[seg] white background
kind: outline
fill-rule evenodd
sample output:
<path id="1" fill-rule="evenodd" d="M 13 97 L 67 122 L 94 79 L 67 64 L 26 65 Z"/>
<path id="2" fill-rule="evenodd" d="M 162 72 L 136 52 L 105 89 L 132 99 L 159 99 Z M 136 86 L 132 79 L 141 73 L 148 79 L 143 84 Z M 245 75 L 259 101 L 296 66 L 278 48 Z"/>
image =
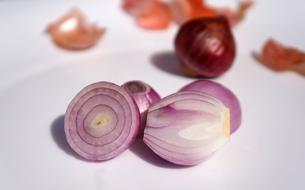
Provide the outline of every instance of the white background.
<path id="1" fill-rule="evenodd" d="M 63 127 L 63 115 L 69 102 L 80 89 L 89 84 L 101 80 L 110 81 L 120 84 L 133 79 L 142 80 L 150 84 L 163 96 L 174 92 L 192 80 L 181 75 L 177 62 L 171 55 L 173 48 L 173 41 L 177 28 L 174 23 L 169 30 L 157 32 L 146 31 L 137 27 L 131 18 L 120 9 L 120 1 L 101 1 L 0 1 L 0 157 L 0 189 L 6 190 L 11 189 L 51 190 L 58 189 L 109 189 L 113 190 L 120 189 L 170 189 L 215 190 L 304 189 L 305 161 L 305 78 L 292 72 L 275 73 L 258 64 L 251 56 L 252 51 L 259 49 L 265 40 L 271 37 L 304 50 L 305 19 L 304 14 L 305 1 L 289 0 L 257 0 L 243 23 L 234 29 L 238 50 L 238 55 L 232 68 L 222 77 L 215 79 L 233 90 L 240 100 L 243 112 L 242 126 L 232 137 L 229 143 L 208 161 L 197 166 L 188 168 L 178 168 L 163 161 L 139 143 L 116 158 L 106 162 L 89 162 L 79 159 L 68 146 L 64 138 Z M 106 34 L 97 46 L 86 51 L 74 52 L 58 49 L 44 32 L 45 26 L 73 6 L 81 7 L 91 21 L 96 21 L 107 28 Z M 208 1 L 219 5 L 220 1 Z"/>

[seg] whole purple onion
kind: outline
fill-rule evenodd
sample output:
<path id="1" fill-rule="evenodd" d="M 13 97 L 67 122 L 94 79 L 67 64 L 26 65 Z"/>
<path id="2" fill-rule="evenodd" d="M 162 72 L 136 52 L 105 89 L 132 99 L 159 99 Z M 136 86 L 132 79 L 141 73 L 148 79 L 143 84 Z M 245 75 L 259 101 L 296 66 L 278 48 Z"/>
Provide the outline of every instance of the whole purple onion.
<path id="1" fill-rule="evenodd" d="M 202 18 L 191 20 L 182 25 L 178 32 L 174 42 L 175 46 L 175 50 L 176 54 L 182 65 L 182 69 L 184 70 L 186 74 L 197 77 L 216 77 L 221 75 L 228 70 L 231 66 L 235 57 L 236 51 L 235 42 L 234 37 L 231 31 L 227 18 L 223 16 L 218 16 L 214 17 Z"/>

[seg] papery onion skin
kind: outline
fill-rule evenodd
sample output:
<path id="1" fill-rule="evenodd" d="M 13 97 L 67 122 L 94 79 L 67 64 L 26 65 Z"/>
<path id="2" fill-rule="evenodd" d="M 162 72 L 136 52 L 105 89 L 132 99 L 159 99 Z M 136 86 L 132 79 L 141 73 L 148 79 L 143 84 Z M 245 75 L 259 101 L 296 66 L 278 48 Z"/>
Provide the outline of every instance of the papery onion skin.
<path id="1" fill-rule="evenodd" d="M 196 165 L 207 159 L 225 144 L 227 143 L 230 137 L 230 122 L 229 109 L 222 104 L 219 100 L 201 92 L 187 91 L 183 92 L 179 92 L 166 97 L 149 108 L 147 119 L 147 123 L 144 132 L 143 142 L 158 155 L 168 161 L 178 165 L 189 166 Z"/>
<path id="2" fill-rule="evenodd" d="M 86 19 L 85 15 L 77 8 L 73 8 L 66 14 L 48 25 L 46 30 L 51 36 L 54 43 L 58 46 L 67 50 L 81 50 L 93 47 L 95 45 L 105 32 L 105 28 L 102 28 L 94 24 L 89 23 Z"/>
<path id="3" fill-rule="evenodd" d="M 122 8 L 129 14 L 134 17 L 135 20 L 137 24 L 141 27 L 145 29 L 154 30 L 162 30 L 168 28 L 172 20 L 172 15 L 168 6 L 167 3 L 157 0 L 123 0 Z"/>
<path id="4" fill-rule="evenodd" d="M 185 91 L 193 91 L 202 92 L 207 94 L 221 101 L 224 105 L 230 109 L 230 131 L 232 135 L 240 126 L 242 118 L 242 113 L 240 103 L 238 99 L 234 93 L 229 89 L 223 85 L 219 83 L 213 81 L 207 80 L 198 80 L 188 84 L 179 90 L 180 92 Z"/>
<path id="5" fill-rule="evenodd" d="M 280 72 L 283 71 L 292 70 L 297 72 L 300 74 L 305 75 L 305 52 L 300 50 L 296 48 L 287 46 L 273 39 L 268 39 L 265 43 L 260 54 L 255 54 L 257 60 L 261 63 L 274 71 Z"/>
<path id="6" fill-rule="evenodd" d="M 70 103 L 65 114 L 65 123 L 64 127 L 65 131 L 66 139 L 71 148 L 79 155 L 87 160 L 96 161 L 104 161 L 115 157 L 127 149 L 135 140 L 138 134 L 140 126 L 140 114 L 136 104 L 130 94 L 121 87 L 115 84 L 107 82 L 97 82 L 86 87 L 77 94 Z"/>
<path id="7" fill-rule="evenodd" d="M 161 99 L 160 95 L 148 84 L 142 81 L 132 80 L 134 81 L 129 81 L 123 84 L 122 86 L 124 87 L 127 92 L 129 92 L 134 99 L 139 109 L 141 116 L 141 125 L 140 134 L 142 134 L 145 126 L 146 125 L 146 121 L 147 111 L 151 104 L 153 104 L 157 102 Z"/>
<path id="8" fill-rule="evenodd" d="M 174 42 L 176 54 L 182 66 L 182 69 L 186 71 L 186 74 L 195 77 L 206 77 L 210 78 L 219 76 L 226 72 L 231 66 L 235 58 L 236 51 L 235 42 L 234 38 L 229 25 L 228 21 L 225 17 L 221 16 L 206 18 L 202 18 L 196 19 L 189 21 L 182 25 L 177 34 Z"/>
<path id="9" fill-rule="evenodd" d="M 236 25 L 242 21 L 250 7 L 254 4 L 252 0 L 242 0 L 238 3 L 237 8 L 238 9 L 224 8 L 217 8 L 209 5 L 203 0 L 171 0 L 169 4 L 169 6 L 173 15 L 174 20 L 179 24 L 181 24 L 187 21 L 198 18 L 203 17 L 210 17 L 219 16 L 221 15 L 226 16 L 231 26 L 232 27 Z"/>

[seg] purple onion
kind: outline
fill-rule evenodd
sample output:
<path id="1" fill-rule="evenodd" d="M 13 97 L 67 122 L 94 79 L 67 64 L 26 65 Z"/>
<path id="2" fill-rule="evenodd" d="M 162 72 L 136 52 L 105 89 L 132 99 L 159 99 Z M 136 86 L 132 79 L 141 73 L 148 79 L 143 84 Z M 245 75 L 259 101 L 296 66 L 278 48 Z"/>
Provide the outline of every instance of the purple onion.
<path id="1" fill-rule="evenodd" d="M 191 20 L 182 25 L 178 32 L 174 42 L 175 46 L 175 51 L 185 73 L 191 76 L 200 77 L 216 77 L 221 75 L 227 71 L 231 66 L 234 60 L 236 52 L 235 42 L 234 37 L 231 31 L 227 18 L 223 16 L 217 16 L 215 17 L 204 17 L 196 19 Z"/>
<path id="2" fill-rule="evenodd" d="M 144 131 L 144 135 L 143 139 L 144 143 L 158 155 L 168 161 L 180 165 L 195 165 L 200 163 L 208 158 L 221 147 L 228 142 L 230 135 L 230 115 L 228 108 L 224 106 L 222 102 L 215 98 L 204 93 L 191 91 L 187 91 L 183 92 L 179 92 L 166 97 L 149 108 L 147 118 L 147 124 Z"/>
<path id="3" fill-rule="evenodd" d="M 108 160 L 118 155 L 128 148 L 135 139 L 137 137 L 140 125 L 140 114 L 136 104 L 128 92 L 123 88 L 112 83 L 106 82 L 99 82 L 90 85 L 81 90 L 73 99 L 68 106 L 65 116 L 65 131 L 67 142 L 77 154 L 86 159 L 96 161 Z"/>
<path id="4" fill-rule="evenodd" d="M 146 119 L 147 111 L 150 105 L 154 103 L 159 101 L 161 98 L 159 94 L 149 85 L 146 83 L 142 81 L 138 81 L 134 80 L 136 81 L 129 81 L 122 85 L 126 91 L 130 93 L 134 99 L 139 109 L 141 116 L 141 128 L 140 133 L 143 133 L 144 128 L 146 124 Z"/>
<path id="5" fill-rule="evenodd" d="M 230 112 L 230 126 L 231 134 L 235 132 L 240 126 L 241 122 L 241 117 L 242 117 L 240 104 L 237 98 L 232 91 L 227 88 L 219 83 L 208 80 L 197 80 L 183 87 L 180 91 L 196 91 L 205 93 L 218 99 L 227 107 L 229 108 Z"/>

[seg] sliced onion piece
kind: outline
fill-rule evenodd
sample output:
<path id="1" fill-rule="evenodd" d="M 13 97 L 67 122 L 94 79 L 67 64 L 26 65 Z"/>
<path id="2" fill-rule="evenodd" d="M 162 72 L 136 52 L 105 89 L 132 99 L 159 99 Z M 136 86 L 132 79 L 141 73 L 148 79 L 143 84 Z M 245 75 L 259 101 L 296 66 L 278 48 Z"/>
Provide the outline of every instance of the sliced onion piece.
<path id="1" fill-rule="evenodd" d="M 131 96 L 121 87 L 109 82 L 99 82 L 90 85 L 81 90 L 73 99 L 68 106 L 65 116 L 65 132 L 67 141 L 73 150 L 83 158 L 94 161 L 101 161 L 110 159 L 118 155 L 128 148 L 137 136 L 140 124 L 140 115 L 136 104 Z"/>
<path id="2" fill-rule="evenodd" d="M 131 94 L 135 101 L 139 109 L 141 116 L 141 128 L 140 133 L 143 133 L 144 128 L 146 124 L 146 121 L 147 111 L 150 105 L 159 101 L 160 101 L 161 97 L 160 96 L 151 86 L 146 83 L 142 81 L 129 81 L 122 85 L 125 89 L 125 90 Z"/>
<path id="3" fill-rule="evenodd" d="M 218 99 L 219 100 L 227 107 L 229 108 L 230 112 L 230 130 L 231 134 L 233 133 L 240 127 L 242 115 L 241 108 L 239 101 L 236 96 L 231 90 L 219 83 L 208 80 L 197 80 L 183 87 L 180 91 L 194 91 L 206 93 L 206 94 Z"/>
<path id="4" fill-rule="evenodd" d="M 220 101 L 204 93 L 191 91 L 187 91 L 183 92 L 179 92 L 166 97 L 148 109 L 147 124 L 144 131 L 143 142 L 149 147 L 158 155 L 168 161 L 180 165 L 195 165 L 200 163 L 208 158 L 221 147 L 228 142 L 230 135 L 230 113 L 228 108 L 223 105 Z"/>
<path id="5" fill-rule="evenodd" d="M 53 40 L 59 47 L 70 50 L 79 50 L 89 48 L 96 44 L 97 42 L 105 32 L 105 29 L 97 26 L 98 25 L 88 23 L 83 13 L 75 8 L 70 10 L 67 14 L 47 26 L 47 31 L 51 36 Z"/>

